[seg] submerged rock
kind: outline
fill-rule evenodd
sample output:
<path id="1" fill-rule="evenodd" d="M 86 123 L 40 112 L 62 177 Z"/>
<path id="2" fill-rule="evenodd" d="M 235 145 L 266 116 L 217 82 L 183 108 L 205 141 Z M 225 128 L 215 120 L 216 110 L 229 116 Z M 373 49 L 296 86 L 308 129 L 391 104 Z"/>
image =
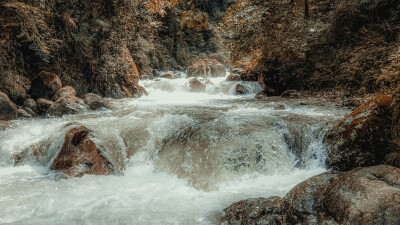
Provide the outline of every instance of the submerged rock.
<path id="1" fill-rule="evenodd" d="M 204 92 L 206 88 L 205 84 L 204 84 L 197 79 L 198 78 L 193 78 L 193 79 L 189 81 L 190 90 L 193 92 Z"/>
<path id="2" fill-rule="evenodd" d="M 42 98 L 51 99 L 56 92 L 63 87 L 60 79 L 56 74 L 44 71 L 42 71 L 32 80 L 31 87 L 29 91 L 29 94 L 35 99 Z"/>
<path id="3" fill-rule="evenodd" d="M 235 88 L 236 89 L 236 93 L 238 94 L 242 94 L 246 93 L 246 90 L 244 86 L 240 84 L 237 84 Z"/>
<path id="4" fill-rule="evenodd" d="M 391 112 L 392 96 L 380 95 L 375 98 L 361 105 L 332 128 L 325 136 L 324 141 L 328 150 L 327 167 L 342 171 L 349 170 L 358 167 L 384 164 L 386 155 L 391 152 L 390 144 L 392 136 L 391 130 L 392 124 Z"/>
<path id="5" fill-rule="evenodd" d="M 9 99 L 8 95 L 2 92 L 0 92 L 0 120 L 11 120 L 17 118 L 18 114 L 16 105 Z"/>
<path id="6" fill-rule="evenodd" d="M 372 167 L 358 168 L 348 172 L 343 172 L 339 173 L 331 172 L 324 173 L 313 177 L 301 183 L 295 187 L 282 199 L 278 197 L 273 197 L 265 199 L 250 199 L 236 203 L 225 209 L 225 215 L 222 220 L 229 224 L 372 224 L 400 224 L 400 168 L 382 165 Z"/>
<path id="7" fill-rule="evenodd" d="M 101 153 L 101 152 L 91 138 L 91 135 L 89 130 L 83 126 L 78 126 L 69 130 L 66 134 L 64 143 L 60 151 L 55 158 L 51 166 L 51 170 L 57 170 L 61 171 L 66 174 L 72 176 L 81 176 L 85 174 L 106 175 L 110 174 L 114 171 L 112 165 Z"/>

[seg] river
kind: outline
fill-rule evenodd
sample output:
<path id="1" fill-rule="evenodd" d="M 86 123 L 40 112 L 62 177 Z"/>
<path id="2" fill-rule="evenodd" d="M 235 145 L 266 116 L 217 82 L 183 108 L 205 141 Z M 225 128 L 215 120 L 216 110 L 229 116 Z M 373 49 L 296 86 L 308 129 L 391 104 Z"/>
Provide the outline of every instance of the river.
<path id="1" fill-rule="evenodd" d="M 304 105 L 304 99 L 284 100 L 276 97 L 258 100 L 253 97 L 262 89 L 256 82 L 226 82 L 224 78 L 211 78 L 204 93 L 189 92 L 188 78 L 180 78 L 172 80 L 164 79 L 140 81 L 150 95 L 137 99 L 112 100 L 113 109 L 104 109 L 56 118 L 42 118 L 12 121 L 12 128 L 0 132 L 0 224 L 218 224 L 224 208 L 237 201 L 254 197 L 283 196 L 298 183 L 312 176 L 326 171 L 324 163 L 326 156 L 322 140 L 324 135 L 347 111 L 325 106 Z M 85 175 L 79 178 L 68 178 L 49 169 L 64 140 L 65 124 L 78 123 L 84 125 L 94 134 L 93 139 L 117 170 L 115 175 L 105 176 Z M 38 158 L 27 154 L 21 163 L 15 164 L 13 157 L 31 146 L 39 146 L 46 154 Z M 239 83 L 245 87 L 246 95 L 236 95 L 234 86 Z"/>

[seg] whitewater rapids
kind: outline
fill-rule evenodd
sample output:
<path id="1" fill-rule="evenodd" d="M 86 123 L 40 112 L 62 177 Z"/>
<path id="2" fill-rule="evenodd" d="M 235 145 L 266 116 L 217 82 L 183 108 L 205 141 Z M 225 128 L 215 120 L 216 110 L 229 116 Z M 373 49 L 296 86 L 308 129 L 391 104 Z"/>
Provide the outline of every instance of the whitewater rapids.
<path id="1" fill-rule="evenodd" d="M 304 105 L 295 100 L 285 101 L 275 98 L 257 101 L 254 97 L 261 89 L 257 82 L 226 82 L 224 78 L 211 78 L 204 93 L 194 93 L 189 91 L 188 79 L 184 77 L 172 80 L 163 79 L 140 81 L 150 95 L 137 99 L 112 100 L 113 110 L 104 109 L 56 118 L 45 118 L 12 121 L 12 128 L 0 132 L 0 224 L 218 224 L 224 208 L 237 201 L 254 197 L 283 196 L 298 183 L 312 176 L 326 171 L 324 164 L 326 155 L 322 140 L 327 130 L 347 112 L 339 109 Z M 64 178 L 61 174 L 48 170 L 55 155 L 62 145 L 64 136 L 61 128 L 67 123 L 80 123 L 94 132 L 96 144 L 102 147 L 109 160 L 120 169 L 116 175 L 106 176 L 86 175 L 80 178 Z M 40 160 L 28 157 L 23 163 L 15 164 L 13 156 L 38 143 L 43 143 L 47 155 Z M 243 84 L 247 93 L 239 96 L 235 92 L 235 84 Z"/>

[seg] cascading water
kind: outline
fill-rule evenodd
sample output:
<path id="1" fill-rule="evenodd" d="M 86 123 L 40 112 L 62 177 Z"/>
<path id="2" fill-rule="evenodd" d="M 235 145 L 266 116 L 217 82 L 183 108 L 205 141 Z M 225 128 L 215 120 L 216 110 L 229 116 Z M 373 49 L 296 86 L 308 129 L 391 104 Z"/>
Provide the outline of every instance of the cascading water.
<path id="1" fill-rule="evenodd" d="M 13 121 L 12 128 L 0 132 L 0 224 L 217 224 L 224 208 L 236 201 L 252 197 L 282 196 L 299 182 L 324 171 L 325 152 L 322 139 L 327 129 L 347 112 L 330 108 L 300 105 L 298 100 L 282 102 L 278 97 L 265 100 L 255 100 L 254 95 L 261 90 L 257 82 L 225 82 L 225 78 L 211 78 L 204 93 L 189 92 L 188 78 L 179 78 L 172 80 L 162 79 L 141 82 L 150 94 L 139 99 L 114 100 L 112 110 L 101 110 L 63 117 Z M 67 178 L 49 169 L 52 161 L 64 142 L 65 124 L 76 123 L 86 126 L 93 134 L 93 139 L 116 170 L 116 175 L 105 176 L 85 175 L 80 178 Z M 246 95 L 235 95 L 235 86 L 240 83 L 246 88 Z M 41 154 L 32 154 L 32 148 L 40 149 Z"/>

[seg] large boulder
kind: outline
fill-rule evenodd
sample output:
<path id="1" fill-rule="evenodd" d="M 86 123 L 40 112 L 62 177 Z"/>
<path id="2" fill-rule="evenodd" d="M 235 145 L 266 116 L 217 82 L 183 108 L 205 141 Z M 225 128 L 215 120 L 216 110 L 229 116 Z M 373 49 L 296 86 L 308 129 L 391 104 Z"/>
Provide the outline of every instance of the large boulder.
<path id="1" fill-rule="evenodd" d="M 190 90 L 193 92 L 204 92 L 206 88 L 205 84 L 204 84 L 196 78 L 194 78 L 189 81 Z"/>
<path id="2" fill-rule="evenodd" d="M 372 167 L 358 168 L 348 172 L 330 172 L 321 174 L 313 177 L 301 183 L 295 187 L 282 199 L 278 197 L 273 197 L 265 199 L 252 199 L 236 203 L 225 209 L 225 215 L 223 220 L 230 224 L 337 224 L 372 224 L 376 225 L 381 224 L 400 224 L 400 168 L 389 166 L 381 165 Z"/>
<path id="3" fill-rule="evenodd" d="M 190 77 L 224 77 L 226 74 L 226 69 L 224 65 L 215 60 L 206 59 L 195 63 L 190 66 L 187 71 L 187 76 Z"/>
<path id="4" fill-rule="evenodd" d="M 324 139 L 324 142 L 327 147 L 328 152 L 327 167 L 342 171 L 349 170 L 358 167 L 384 164 L 386 156 L 391 152 L 392 130 L 392 115 L 391 111 L 392 97 L 387 95 L 380 95 L 375 98 L 361 105 L 343 119 L 330 130 L 329 130 Z"/>
<path id="5" fill-rule="evenodd" d="M 0 92 L 0 120 L 11 120 L 17 118 L 18 114 L 16 105 L 9 99 L 8 95 L 2 92 Z"/>
<path id="6" fill-rule="evenodd" d="M 56 156 L 51 166 L 51 169 L 61 171 L 66 174 L 72 176 L 81 176 L 85 174 L 106 175 L 113 173 L 113 167 L 111 163 L 101 154 L 101 152 L 93 141 L 89 130 L 83 126 L 78 126 L 73 128 L 72 128 L 66 133 L 65 138 L 64 144 L 59 152 Z"/>
<path id="7" fill-rule="evenodd" d="M 56 74 L 44 71 L 42 71 L 32 80 L 31 87 L 29 91 L 30 96 L 35 99 L 42 98 L 51 99 L 56 92 L 61 88 L 62 88 L 62 84 L 60 79 Z"/>

